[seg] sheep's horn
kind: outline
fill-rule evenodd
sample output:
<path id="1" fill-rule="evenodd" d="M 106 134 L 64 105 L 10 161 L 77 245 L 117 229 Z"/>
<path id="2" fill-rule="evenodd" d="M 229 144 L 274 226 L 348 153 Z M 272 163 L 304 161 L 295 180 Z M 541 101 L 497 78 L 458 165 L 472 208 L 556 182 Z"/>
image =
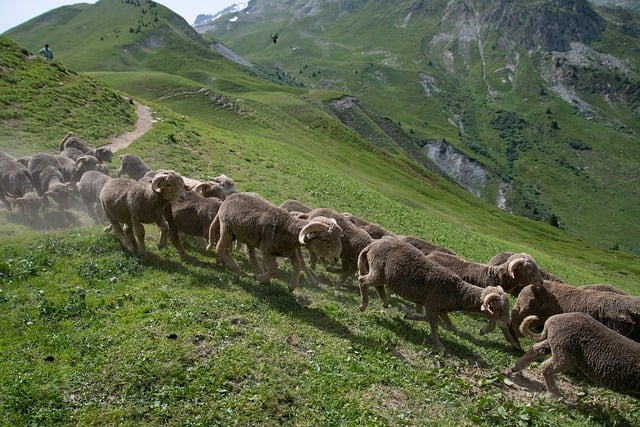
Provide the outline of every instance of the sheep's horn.
<path id="1" fill-rule="evenodd" d="M 154 192 L 159 192 L 161 183 L 168 177 L 168 174 L 164 173 L 156 176 L 152 181 L 151 185 Z"/>
<path id="2" fill-rule="evenodd" d="M 190 189 L 197 192 L 200 192 L 203 187 L 210 188 L 213 186 L 211 184 L 206 182 L 202 182 Z"/>
<path id="3" fill-rule="evenodd" d="M 309 234 L 317 232 L 325 231 L 329 230 L 330 226 L 326 223 L 321 221 L 313 220 L 309 223 L 303 227 L 299 234 L 299 241 L 302 245 L 306 244 L 306 238 Z"/>
<path id="4" fill-rule="evenodd" d="M 515 279 L 515 275 L 514 270 L 518 264 L 523 263 L 527 260 L 523 257 L 519 257 L 510 261 L 508 265 L 508 275 L 513 279 Z"/>
<path id="5" fill-rule="evenodd" d="M 484 297 L 481 307 L 481 311 L 486 311 L 493 316 L 494 312 L 490 309 L 490 303 L 494 300 L 498 300 L 498 302 L 501 298 L 500 294 L 493 292 L 489 294 Z"/>

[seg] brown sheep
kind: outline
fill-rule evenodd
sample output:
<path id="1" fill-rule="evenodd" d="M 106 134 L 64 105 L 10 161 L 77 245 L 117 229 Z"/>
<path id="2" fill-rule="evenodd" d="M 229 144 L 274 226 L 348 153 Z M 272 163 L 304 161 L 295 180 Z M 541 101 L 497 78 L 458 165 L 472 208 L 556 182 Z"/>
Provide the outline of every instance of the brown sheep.
<path id="1" fill-rule="evenodd" d="M 538 342 L 520 358 L 515 363 L 510 372 L 519 372 L 533 362 L 551 353 L 551 357 L 540 365 L 548 393 L 555 397 L 561 396 L 555 380 L 556 375 L 569 369 L 576 368 L 592 381 L 614 391 L 640 398 L 640 344 L 608 328 L 585 313 L 577 312 L 569 312 L 551 316 L 546 321 L 542 332 L 537 334 L 529 330 L 531 324 L 540 320 L 535 316 L 527 316 L 519 328 L 522 334 Z"/>
<path id="2" fill-rule="evenodd" d="M 100 194 L 100 201 L 113 232 L 127 249 L 142 255 L 146 253 L 144 241 L 145 231 L 143 224 L 156 223 L 160 229 L 161 233 L 158 248 L 162 248 L 166 246 L 169 233 L 169 225 L 163 214 L 165 205 L 171 201 L 183 198 L 185 194 L 184 182 L 179 175 L 171 173 L 157 175 L 151 182 L 134 180 L 125 178 L 112 178 L 105 183 Z M 180 253 L 184 252 L 180 242 L 172 239 L 172 243 Z M 128 229 L 127 235 L 123 230 L 123 223 Z"/>
<path id="3" fill-rule="evenodd" d="M 530 325 L 541 328 L 544 321 L 553 315 L 565 312 L 585 312 L 606 326 L 635 341 L 640 341 L 640 297 L 631 296 L 614 292 L 583 289 L 559 282 L 545 280 L 542 286 L 528 286 L 524 288 L 517 298 L 511 313 L 511 324 L 510 329 L 517 339 L 519 332 L 519 325 L 527 316 L 534 315 L 539 318 L 539 323 Z"/>
<path id="4" fill-rule="evenodd" d="M 443 320 L 447 328 L 455 330 L 447 314 L 452 311 L 480 312 L 487 318 L 499 324 L 507 341 L 514 345 L 515 339 L 509 331 L 509 297 L 500 287 L 491 287 L 483 288 L 466 282 L 449 270 L 429 260 L 416 248 L 393 237 L 384 237 L 371 243 L 361 251 L 358 260 L 359 275 L 358 279 L 361 295 L 360 310 L 365 310 L 368 304 L 368 286 L 375 287 L 385 307 L 389 305 L 388 291 L 416 304 L 424 306 L 426 315 L 408 315 L 407 318 L 414 320 L 426 320 L 430 323 L 432 341 L 438 347 L 443 347 L 437 331 L 439 318 Z"/>
<path id="5" fill-rule="evenodd" d="M 447 268 L 458 275 L 464 280 L 481 287 L 494 286 L 501 286 L 504 290 L 512 295 L 517 296 L 521 289 L 528 285 L 541 286 L 543 282 L 543 279 L 539 269 L 533 258 L 526 254 L 519 254 L 510 258 L 503 263 L 498 265 L 483 264 L 469 261 L 458 256 L 436 251 L 434 251 L 426 255 L 428 259 L 437 263 Z"/>
<path id="6" fill-rule="evenodd" d="M 259 281 L 267 283 L 277 270 L 276 256 L 288 257 L 292 263 L 293 273 L 288 287 L 291 292 L 298 286 L 302 263 L 299 247 L 304 246 L 321 257 L 337 260 L 341 250 L 341 230 L 335 220 L 328 218 L 317 218 L 313 220 L 307 220 L 295 217 L 285 210 L 272 204 L 255 193 L 241 193 L 230 194 L 222 203 L 214 220 L 209 229 L 209 243 L 206 250 L 211 250 L 215 244 L 219 262 L 231 269 L 236 279 L 240 274 L 240 268 L 230 254 L 234 238 L 246 245 L 249 258 Z M 255 256 L 255 248 L 261 250 L 265 272 Z"/>
<path id="7" fill-rule="evenodd" d="M 0 199 L 6 206 L 10 210 L 17 206 L 22 208 L 29 219 L 35 219 L 42 204 L 42 199 L 37 194 L 34 188 L 31 175 L 27 167 L 17 162 L 17 160 L 5 152 L 0 151 Z"/>

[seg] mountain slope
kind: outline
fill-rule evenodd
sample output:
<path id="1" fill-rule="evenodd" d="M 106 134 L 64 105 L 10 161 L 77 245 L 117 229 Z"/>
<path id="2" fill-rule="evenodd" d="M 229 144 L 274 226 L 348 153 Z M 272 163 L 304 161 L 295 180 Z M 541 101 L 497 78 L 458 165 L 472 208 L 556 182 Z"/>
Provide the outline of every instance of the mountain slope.
<path id="1" fill-rule="evenodd" d="M 451 425 L 462 426 L 529 425 L 639 425 L 636 399 L 617 394 L 570 374 L 558 379 L 562 391 L 581 400 L 574 406 L 539 396 L 542 385 L 536 365 L 521 379 L 502 374 L 521 355 L 511 350 L 498 330 L 479 337 L 484 320 L 472 314 L 450 313 L 459 335 L 442 327 L 439 333 L 446 349 L 432 347 L 427 323 L 402 319 L 412 305 L 394 296 L 391 307 L 383 310 L 376 296 L 367 312 L 358 310 L 359 293 L 355 278 L 339 287 L 333 275 L 319 268 L 319 285 L 304 280 L 293 294 L 286 289 L 291 267 L 282 261 L 280 273 L 268 284 L 258 283 L 244 264 L 240 279 L 216 263 L 215 255 L 189 243 L 183 256 L 171 248 L 157 249 L 158 228 L 147 224 L 148 256 L 135 257 L 99 225 L 80 222 L 81 208 L 65 211 L 67 229 L 53 228 L 47 221 L 61 213 L 46 208 L 39 223 L 27 223 L 23 215 L 0 208 L 0 414 L 5 425 L 125 425 L 148 426 L 227 425 L 306 426 L 329 425 Z M 277 204 L 292 196 L 313 206 L 326 206 L 360 215 L 398 233 L 419 235 L 471 259 L 483 261 L 503 250 L 528 251 L 546 269 L 576 285 L 608 281 L 637 296 L 640 289 L 638 256 L 595 249 L 551 226 L 503 213 L 412 163 L 382 151 L 336 120 L 325 104 L 347 107 L 345 100 L 322 90 L 276 91 L 271 83 L 244 87 L 243 96 L 229 96 L 181 76 L 145 71 L 91 73 L 103 80 L 109 80 L 153 109 L 154 127 L 125 150 L 142 156 L 154 168 L 170 168 L 201 179 L 224 172 L 235 178 L 239 189 L 258 192 Z M 0 149 L 57 151 L 46 136 L 73 128 L 80 136 L 122 132 L 129 126 L 130 110 L 116 108 L 124 98 L 100 82 L 72 70 L 60 62 L 35 59 L 14 42 L 0 36 L 1 100 L 20 94 L 7 111 L 22 111 L 19 133 L 10 138 L 0 137 Z M 395 123 L 377 119 L 367 108 L 352 101 L 371 135 L 383 141 L 398 130 Z M 103 120 L 113 122 L 108 133 L 102 128 Z M 41 102 L 56 98 L 56 107 Z"/>
<path id="2" fill-rule="evenodd" d="M 541 220 L 559 219 L 560 226 L 603 247 L 618 247 L 636 252 L 640 251 L 634 211 L 639 202 L 637 161 L 640 157 L 639 132 L 639 56 L 633 48 L 638 42 L 640 19 L 633 10 L 594 8 L 586 1 L 401 1 L 318 2 L 265 0 L 251 3 L 242 13 L 226 15 L 214 22 L 208 35 L 224 43 L 253 63 L 273 67 L 306 87 L 331 88 L 352 94 L 377 115 L 391 119 L 437 164 L 455 164 L 457 158 L 482 169 L 485 179 L 464 182 L 460 176 L 469 170 L 446 169 L 449 174 L 474 193 L 506 210 Z M 269 34 L 278 31 L 279 39 L 274 45 Z"/>

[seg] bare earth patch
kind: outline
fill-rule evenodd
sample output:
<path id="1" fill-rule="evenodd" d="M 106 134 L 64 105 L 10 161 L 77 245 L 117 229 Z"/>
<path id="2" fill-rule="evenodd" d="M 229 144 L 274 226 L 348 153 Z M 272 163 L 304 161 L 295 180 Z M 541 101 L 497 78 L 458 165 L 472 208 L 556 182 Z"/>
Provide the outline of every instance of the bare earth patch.
<path id="1" fill-rule="evenodd" d="M 138 118 L 136 122 L 134 130 L 111 138 L 110 143 L 104 147 L 110 148 L 114 153 L 129 146 L 134 141 L 142 136 L 151 129 L 153 124 L 152 111 L 150 107 L 137 103 L 139 102 L 134 101 Z"/>

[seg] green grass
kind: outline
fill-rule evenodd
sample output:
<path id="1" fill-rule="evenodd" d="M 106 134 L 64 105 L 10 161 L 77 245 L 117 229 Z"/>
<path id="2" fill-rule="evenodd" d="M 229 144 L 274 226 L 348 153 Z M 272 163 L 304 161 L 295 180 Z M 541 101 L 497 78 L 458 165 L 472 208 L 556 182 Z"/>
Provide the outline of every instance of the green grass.
<path id="1" fill-rule="evenodd" d="M 528 393 L 503 374 L 518 357 L 498 331 L 480 338 L 478 331 L 484 322 L 477 317 L 455 312 L 453 320 L 463 333 L 459 336 L 441 330 L 445 350 L 438 351 L 431 345 L 427 323 L 403 321 L 403 313 L 412 307 L 397 297 L 386 311 L 374 295 L 368 310 L 361 314 L 355 277 L 346 286 L 336 286 L 336 276 L 320 271 L 321 284 L 313 287 L 305 279 L 293 294 L 286 291 L 291 268 L 283 261 L 278 276 L 265 286 L 252 279 L 244 255 L 236 254 L 244 274 L 235 282 L 214 256 L 191 245 L 183 258 L 172 248 L 157 250 L 158 233 L 154 226 L 146 226 L 149 255 L 141 259 L 126 252 L 113 236 L 94 224 L 76 207 L 63 216 L 49 209 L 31 225 L 19 213 L 0 210 L 0 397 L 0 425 L 44 425 L 494 425 L 555 426 L 638 425 L 638 401 L 596 387 L 577 374 L 562 376 L 561 388 L 578 401 L 572 406 Z M 124 151 L 139 154 L 154 168 L 173 168 L 191 177 L 205 177 L 224 173 L 234 178 L 240 191 L 256 191 L 276 204 L 293 197 L 313 206 L 327 206 L 365 217 L 397 233 L 417 235 L 479 262 L 505 250 L 531 252 L 542 267 L 577 285 L 607 281 L 637 296 L 640 292 L 638 258 L 623 252 L 600 250 L 548 225 L 503 213 L 407 160 L 386 155 L 337 122 L 315 100 L 330 98 L 335 92 L 310 91 L 304 99 L 270 92 L 271 84 L 248 88 L 241 97 L 210 88 L 208 93 L 191 91 L 199 86 L 167 74 L 132 74 L 98 73 L 94 80 L 77 74 L 75 84 L 92 94 L 96 85 L 107 92 L 106 81 L 154 109 L 154 128 Z M 56 66 L 19 57 L 15 70 L 38 66 L 36 73 L 24 73 L 20 85 L 4 85 L 0 100 L 23 90 L 24 123 L 44 113 L 39 105 L 42 96 L 22 88 L 55 75 Z M 18 124 L 12 138 L 3 138 L 0 149 L 25 154 L 35 149 L 51 152 L 67 130 L 61 126 L 28 128 Z M 76 115 L 73 129 L 102 139 L 111 134 L 97 125 L 111 120 L 118 134 L 132 126 L 131 110 L 97 102 L 98 112 Z M 59 96 L 60 104 L 48 112 L 52 123 L 59 123 L 74 104 L 72 96 Z M 8 42 L 0 60 L 8 62 L 6 54 L 20 48 Z M 540 380 L 536 363 L 527 374 Z"/>

